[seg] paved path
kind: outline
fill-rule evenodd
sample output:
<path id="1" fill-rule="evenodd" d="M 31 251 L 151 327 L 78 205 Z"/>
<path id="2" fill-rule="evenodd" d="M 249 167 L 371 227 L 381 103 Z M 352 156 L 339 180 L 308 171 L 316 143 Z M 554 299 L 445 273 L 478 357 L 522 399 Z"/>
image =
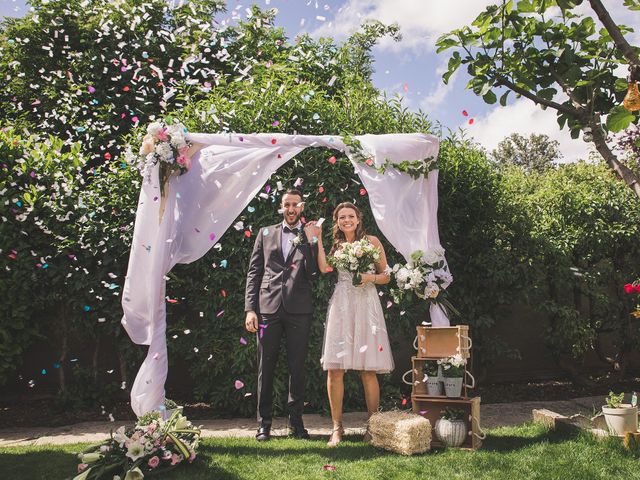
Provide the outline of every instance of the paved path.
<path id="1" fill-rule="evenodd" d="M 108 438 L 109 432 L 125 423 L 116 421 L 114 422 L 85 422 L 63 427 L 44 427 L 0 429 L 0 447 L 31 445 L 59 444 L 85 442 L 96 443 Z M 590 416 L 599 411 L 604 402 L 604 397 L 587 397 L 563 401 L 544 401 L 489 404 L 481 405 L 481 424 L 484 429 L 522 424 L 532 419 L 532 410 L 545 408 L 567 416 L 577 413 L 583 413 Z M 254 419 L 240 419 L 212 420 L 200 420 L 193 422 L 203 426 L 202 437 L 252 437 L 255 433 L 256 425 Z M 331 427 L 330 418 L 314 414 L 304 415 L 305 424 L 311 435 L 329 436 Z M 347 434 L 363 434 L 366 420 L 366 412 L 354 412 L 344 414 L 344 424 Z M 274 422 L 272 433 L 277 436 L 286 434 L 286 419 L 277 418 Z"/>

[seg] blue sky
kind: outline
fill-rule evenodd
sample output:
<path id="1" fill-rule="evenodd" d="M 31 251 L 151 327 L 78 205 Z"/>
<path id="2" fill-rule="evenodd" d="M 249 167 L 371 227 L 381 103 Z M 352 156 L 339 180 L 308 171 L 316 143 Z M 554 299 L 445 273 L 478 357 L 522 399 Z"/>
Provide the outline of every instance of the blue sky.
<path id="1" fill-rule="evenodd" d="M 398 93 L 402 95 L 406 106 L 414 110 L 421 108 L 433 119 L 452 129 L 465 128 L 468 134 L 491 151 L 502 138 L 513 132 L 524 134 L 544 133 L 559 141 L 566 161 L 587 157 L 590 146 L 580 140 L 571 140 L 567 132 L 558 130 L 554 110 L 542 111 L 526 99 L 513 100 L 507 107 L 486 104 L 465 87 L 469 77 L 462 71 L 453 77 L 447 86 L 440 80 L 448 58 L 447 53 L 435 54 L 435 41 L 440 34 L 470 23 L 486 6 L 498 0 L 227 0 L 227 17 L 246 15 L 246 9 L 253 4 L 266 8 L 277 8 L 276 24 L 285 28 L 289 37 L 305 32 L 315 36 L 329 36 L 342 41 L 366 19 L 372 18 L 388 23 L 398 22 L 404 39 L 400 42 L 384 41 L 375 50 L 375 64 L 374 85 L 392 95 Z M 614 20 L 633 27 L 638 31 L 627 38 L 630 42 L 637 45 L 640 41 L 640 13 L 627 11 L 621 0 L 603 0 Z M 22 16 L 27 12 L 26 0 L 0 0 L 0 15 Z M 592 14 L 587 6 L 581 6 L 579 10 Z M 463 109 L 469 113 L 468 118 L 462 115 Z M 468 125 L 469 118 L 474 118 L 474 124 Z"/>

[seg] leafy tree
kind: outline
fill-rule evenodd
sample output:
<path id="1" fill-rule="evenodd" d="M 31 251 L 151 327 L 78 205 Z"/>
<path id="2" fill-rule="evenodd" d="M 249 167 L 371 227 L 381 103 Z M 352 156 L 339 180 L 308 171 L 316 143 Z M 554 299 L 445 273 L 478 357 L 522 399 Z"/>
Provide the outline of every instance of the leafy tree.
<path id="1" fill-rule="evenodd" d="M 550 139 L 547 135 L 541 134 L 532 134 L 527 138 L 517 133 L 513 133 L 499 143 L 497 148 L 492 152 L 492 156 L 499 164 L 514 164 L 522 167 L 527 171 L 542 171 L 554 164 L 562 155 L 558 148 L 559 142 Z"/>
<path id="2" fill-rule="evenodd" d="M 467 86 L 488 103 L 495 104 L 501 91 L 500 104 L 505 106 L 511 93 L 527 98 L 543 108 L 556 109 L 559 127 L 568 127 L 573 138 L 577 138 L 582 129 L 584 141 L 592 141 L 607 164 L 625 184 L 640 197 L 640 184 L 638 175 L 615 155 L 608 139 L 608 131 L 617 132 L 638 121 L 638 116 L 624 109 L 621 105 L 628 83 L 615 73 L 619 64 L 628 64 L 635 80 L 640 71 L 637 47 L 630 46 L 623 36 L 630 28 L 615 24 L 600 0 L 588 0 L 591 7 L 606 28 L 597 30 L 593 17 L 576 14 L 573 9 L 584 2 L 580 0 L 503 0 L 500 4 L 487 7 L 471 24 L 443 35 L 437 42 L 439 52 L 455 47 L 443 78 L 446 83 L 452 74 L 462 65 L 466 65 L 471 78 Z M 631 10 L 638 10 L 640 6 L 636 0 L 626 0 L 625 5 Z"/>

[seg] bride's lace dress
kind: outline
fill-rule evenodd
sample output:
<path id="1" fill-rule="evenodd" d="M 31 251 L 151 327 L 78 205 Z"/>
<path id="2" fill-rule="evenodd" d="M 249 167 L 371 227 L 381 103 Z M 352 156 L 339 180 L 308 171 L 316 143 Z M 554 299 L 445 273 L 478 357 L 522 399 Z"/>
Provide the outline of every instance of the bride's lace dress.
<path id="1" fill-rule="evenodd" d="M 370 370 L 379 373 L 387 373 L 394 369 L 394 365 L 381 304 L 375 285 L 369 282 L 360 287 L 353 286 L 351 273 L 338 269 L 338 281 L 328 306 L 321 363 L 324 370 L 334 369 L 355 370 Z"/>

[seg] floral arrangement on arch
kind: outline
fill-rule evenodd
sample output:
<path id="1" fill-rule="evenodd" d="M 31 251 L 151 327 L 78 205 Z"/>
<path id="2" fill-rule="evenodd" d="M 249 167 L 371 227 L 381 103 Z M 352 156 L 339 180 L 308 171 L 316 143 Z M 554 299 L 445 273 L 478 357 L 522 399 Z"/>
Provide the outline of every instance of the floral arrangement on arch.
<path id="1" fill-rule="evenodd" d="M 337 249 L 327 260 L 330 265 L 335 268 L 340 268 L 349 271 L 353 275 L 352 280 L 352 284 L 357 287 L 362 281 L 361 273 L 375 273 L 375 263 L 379 262 L 380 258 L 380 251 L 366 237 L 351 243 L 345 241 Z"/>
<path id="2" fill-rule="evenodd" d="M 138 154 L 134 153 L 129 145 L 124 155 L 128 163 L 135 164 L 145 179 L 150 182 L 151 168 L 159 162 L 159 181 L 162 195 L 164 194 L 165 184 L 173 172 L 177 172 L 181 175 L 187 172 L 191 167 L 191 161 L 188 152 L 192 144 L 186 140 L 186 127 L 181 123 L 175 123 L 169 124 L 163 121 L 149 123 Z"/>
<path id="3" fill-rule="evenodd" d="M 111 438 L 103 443 L 92 447 L 79 454 L 78 474 L 72 480 L 141 480 L 146 475 L 156 475 L 175 468 L 183 462 L 191 463 L 196 457 L 196 451 L 200 437 L 200 429 L 196 428 L 177 409 L 166 422 L 158 412 L 151 412 L 140 417 L 137 423 L 132 429 L 126 430 L 124 426 L 111 433 Z"/>
<path id="4" fill-rule="evenodd" d="M 638 302 L 636 305 L 635 310 L 630 314 L 637 318 L 640 318 L 640 279 L 636 279 L 634 282 L 625 284 L 624 289 L 625 293 L 633 295 L 638 295 Z"/>
<path id="5" fill-rule="evenodd" d="M 419 298 L 431 303 L 437 303 L 441 305 L 449 312 L 453 314 L 459 314 L 448 299 L 446 289 L 454 281 L 444 257 L 444 248 L 437 247 L 425 252 L 418 250 L 411 254 L 410 261 L 406 264 L 395 264 L 391 271 L 398 287 L 390 290 L 392 296 L 395 302 L 399 303 L 410 294 L 414 294 Z"/>

